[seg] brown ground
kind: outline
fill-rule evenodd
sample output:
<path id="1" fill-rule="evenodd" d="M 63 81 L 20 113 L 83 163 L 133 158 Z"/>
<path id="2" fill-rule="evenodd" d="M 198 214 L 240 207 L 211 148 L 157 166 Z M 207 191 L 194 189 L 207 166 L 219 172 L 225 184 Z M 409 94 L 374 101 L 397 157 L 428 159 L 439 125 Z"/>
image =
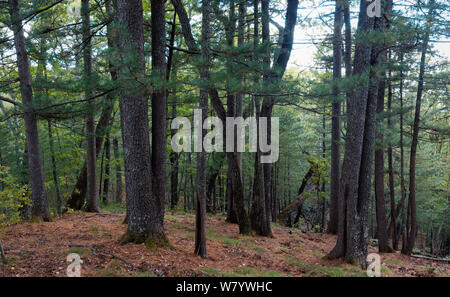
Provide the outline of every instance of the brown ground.
<path id="1" fill-rule="evenodd" d="M 238 235 L 238 227 L 225 222 L 222 216 L 208 217 L 208 240 L 207 244 L 208 258 L 204 259 L 194 256 L 194 215 L 188 214 L 168 213 L 166 217 L 166 231 L 172 246 L 151 251 L 143 245 L 129 244 L 121 245 L 117 242 L 127 226 L 121 224 L 124 217 L 122 213 L 105 212 L 100 214 L 76 213 L 68 213 L 50 223 L 27 223 L 10 227 L 0 236 L 9 261 L 7 265 L 0 264 L 0 276 L 65 276 L 68 263 L 65 257 L 70 253 L 79 253 L 83 261 L 81 272 L 83 276 L 264 276 L 358 276 L 365 275 L 364 271 L 338 260 L 330 261 L 321 258 L 333 247 L 336 240 L 334 236 L 326 234 L 302 233 L 296 230 L 277 226 L 273 227 L 274 238 L 255 237 Z M 450 268 L 448 264 L 436 263 L 426 260 L 407 257 L 398 253 L 382 255 L 382 276 L 429 276 L 450 275 Z"/>

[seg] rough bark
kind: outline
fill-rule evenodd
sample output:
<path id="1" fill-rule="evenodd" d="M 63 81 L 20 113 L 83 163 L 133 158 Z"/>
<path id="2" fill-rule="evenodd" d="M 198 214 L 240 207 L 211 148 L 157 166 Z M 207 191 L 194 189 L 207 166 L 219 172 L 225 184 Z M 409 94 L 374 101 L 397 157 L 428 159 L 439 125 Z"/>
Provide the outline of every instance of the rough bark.
<path id="1" fill-rule="evenodd" d="M 50 220 L 47 198 L 47 194 L 45 186 L 45 178 L 38 132 L 37 125 L 37 118 L 33 108 L 33 96 L 31 74 L 30 75 L 29 63 L 20 11 L 19 0 L 8 0 L 9 5 L 13 30 L 14 34 L 14 42 L 17 58 L 17 63 L 24 114 L 25 129 L 27 144 L 29 170 L 32 192 L 31 196 L 32 204 L 32 215 L 35 219 L 47 221 Z"/>
<path id="2" fill-rule="evenodd" d="M 166 157 L 167 135 L 167 98 L 164 83 L 166 75 L 166 62 L 165 51 L 166 41 L 165 18 L 165 7 L 163 1 L 155 0 L 151 1 L 152 16 L 151 20 L 152 28 L 151 32 L 152 38 L 152 66 L 153 92 L 151 97 L 152 107 L 152 160 L 153 194 L 157 206 L 159 219 L 162 226 L 164 219 L 164 212 L 167 176 L 166 175 Z"/>
<path id="3" fill-rule="evenodd" d="M 149 132 L 147 90 L 140 85 L 145 78 L 144 41 L 143 22 L 143 10 L 141 1 L 114 0 L 115 21 L 118 28 L 120 28 L 117 38 L 119 57 L 126 57 L 133 56 L 133 61 L 127 61 L 127 65 L 123 65 L 123 61 L 119 64 L 118 77 L 120 88 L 120 110 L 124 155 L 128 228 L 121 242 L 145 243 L 150 248 L 168 244 L 161 218 L 161 202 L 153 195 L 152 178 L 152 169 L 150 159 L 150 147 Z M 125 67 L 131 63 L 133 68 Z"/>
<path id="4" fill-rule="evenodd" d="M 370 70 L 371 47 L 366 41 L 362 40 L 373 28 L 374 20 L 368 17 L 366 13 L 368 2 L 361 0 L 354 61 L 353 75 L 367 78 L 359 81 L 358 85 L 354 87 L 347 101 L 347 116 L 348 120 L 344 159 L 339 193 L 340 207 L 339 213 L 346 213 L 339 216 L 338 231 L 338 239 L 336 245 L 329 254 L 330 258 L 344 257 L 347 262 L 359 264 L 365 268 L 367 255 L 368 233 L 367 226 L 368 216 L 370 176 L 370 167 L 373 144 L 372 124 L 374 127 L 376 103 L 368 100 L 368 87 L 367 80 Z"/>

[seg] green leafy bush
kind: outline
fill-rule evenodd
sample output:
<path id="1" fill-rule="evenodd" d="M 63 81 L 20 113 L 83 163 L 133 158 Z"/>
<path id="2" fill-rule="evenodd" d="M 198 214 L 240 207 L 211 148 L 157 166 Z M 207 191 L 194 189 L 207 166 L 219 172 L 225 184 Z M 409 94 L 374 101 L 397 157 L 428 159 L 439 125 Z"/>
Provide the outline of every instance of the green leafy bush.
<path id="1" fill-rule="evenodd" d="M 8 168 L 0 165 L 0 231 L 4 229 L 5 226 L 17 223 L 21 221 L 20 213 L 20 209 L 31 202 L 29 198 L 29 193 L 27 185 L 22 185 L 17 182 L 11 175 Z"/>

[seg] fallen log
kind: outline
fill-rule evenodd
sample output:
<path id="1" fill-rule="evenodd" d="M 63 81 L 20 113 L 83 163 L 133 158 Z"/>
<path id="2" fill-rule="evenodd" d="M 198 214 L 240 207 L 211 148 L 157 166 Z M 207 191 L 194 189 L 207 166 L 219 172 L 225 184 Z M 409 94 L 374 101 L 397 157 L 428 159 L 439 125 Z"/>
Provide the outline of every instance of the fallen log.
<path id="1" fill-rule="evenodd" d="M 412 254 L 411 257 L 417 258 L 430 260 L 435 261 L 441 262 L 450 263 L 450 259 L 442 258 L 437 258 L 431 257 L 420 255 L 416 255 Z"/>
<path id="2" fill-rule="evenodd" d="M 318 187 L 315 183 L 308 183 L 314 172 L 312 166 L 303 179 L 296 198 L 280 213 L 278 220 L 279 223 L 288 227 L 292 227 L 293 225 L 297 223 L 302 213 L 302 209 L 303 205 L 307 198 L 311 197 L 310 193 Z"/>

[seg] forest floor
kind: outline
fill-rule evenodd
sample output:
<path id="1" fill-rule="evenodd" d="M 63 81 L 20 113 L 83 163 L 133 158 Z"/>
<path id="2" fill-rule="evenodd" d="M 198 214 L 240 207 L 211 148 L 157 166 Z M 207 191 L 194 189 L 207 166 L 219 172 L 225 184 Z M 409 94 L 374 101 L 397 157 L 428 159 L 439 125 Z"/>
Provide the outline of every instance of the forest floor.
<path id="1" fill-rule="evenodd" d="M 203 259 L 193 254 L 194 244 L 194 214 L 167 211 L 165 227 L 171 246 L 150 250 L 142 244 L 118 244 L 127 227 L 122 224 L 124 212 L 105 212 L 99 214 L 75 212 L 67 213 L 51 222 L 43 223 L 26 223 L 8 227 L 5 233 L 0 235 L 9 263 L 5 265 L 0 263 L 0 276 L 66 276 L 67 254 L 78 253 L 82 258 L 81 276 L 366 276 L 365 272 L 356 267 L 337 260 L 330 261 L 322 258 L 334 245 L 336 237 L 328 234 L 310 233 L 302 233 L 297 229 L 273 226 L 274 238 L 238 235 L 238 225 L 227 223 L 222 215 L 208 216 L 207 223 L 207 245 L 208 257 Z M 381 254 L 382 276 L 450 276 L 450 265 L 427 260 L 407 257 L 398 253 Z M 375 248 L 368 252 L 376 252 Z"/>

